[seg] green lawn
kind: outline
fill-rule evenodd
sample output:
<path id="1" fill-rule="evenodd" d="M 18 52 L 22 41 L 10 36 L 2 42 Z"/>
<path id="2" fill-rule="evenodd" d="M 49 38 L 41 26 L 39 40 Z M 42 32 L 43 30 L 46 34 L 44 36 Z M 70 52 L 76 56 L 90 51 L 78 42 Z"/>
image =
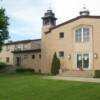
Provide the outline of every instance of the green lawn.
<path id="1" fill-rule="evenodd" d="M 77 82 L 69 81 L 51 80 L 43 79 L 42 77 L 38 75 L 24 74 L 17 74 L 13 75 L 0 75 L 0 100 L 100 100 L 100 84 L 96 83 L 91 83 Z"/>

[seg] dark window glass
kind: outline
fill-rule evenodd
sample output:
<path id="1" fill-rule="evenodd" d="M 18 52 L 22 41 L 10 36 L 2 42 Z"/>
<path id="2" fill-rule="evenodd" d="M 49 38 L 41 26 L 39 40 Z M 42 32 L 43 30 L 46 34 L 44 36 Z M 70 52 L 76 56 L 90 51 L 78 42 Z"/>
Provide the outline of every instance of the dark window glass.
<path id="1" fill-rule="evenodd" d="M 35 55 L 32 55 L 32 59 L 35 59 Z"/>
<path id="2" fill-rule="evenodd" d="M 83 57 L 83 66 L 84 68 L 88 68 L 89 66 L 89 54 L 84 54 Z"/>
<path id="3" fill-rule="evenodd" d="M 64 51 L 60 51 L 59 53 L 59 57 L 64 57 Z"/>
<path id="4" fill-rule="evenodd" d="M 9 64 L 10 59 L 8 56 L 6 59 L 7 64 L 8 62 Z"/>
<path id="5" fill-rule="evenodd" d="M 59 38 L 64 38 L 64 32 L 60 32 L 59 34 Z"/>
<path id="6" fill-rule="evenodd" d="M 77 54 L 77 68 L 82 68 L 82 54 Z"/>
<path id="7" fill-rule="evenodd" d="M 77 54 L 77 68 L 89 68 L 89 54 Z"/>

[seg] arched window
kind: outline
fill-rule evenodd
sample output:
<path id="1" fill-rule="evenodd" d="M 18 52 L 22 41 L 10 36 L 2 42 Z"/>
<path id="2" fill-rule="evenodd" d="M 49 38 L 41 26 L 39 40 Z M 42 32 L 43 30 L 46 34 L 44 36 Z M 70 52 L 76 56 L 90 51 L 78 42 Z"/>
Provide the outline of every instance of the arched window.
<path id="1" fill-rule="evenodd" d="M 87 27 L 82 27 L 75 30 L 75 41 L 78 42 L 88 42 L 89 40 L 89 35 L 90 37 L 89 33 L 90 35 L 89 28 Z"/>

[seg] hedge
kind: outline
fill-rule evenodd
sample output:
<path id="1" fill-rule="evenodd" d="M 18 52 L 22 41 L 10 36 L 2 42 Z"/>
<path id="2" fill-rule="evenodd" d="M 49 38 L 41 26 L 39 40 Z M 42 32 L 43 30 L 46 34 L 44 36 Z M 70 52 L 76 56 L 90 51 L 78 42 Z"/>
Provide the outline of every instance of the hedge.
<path id="1" fill-rule="evenodd" d="M 17 67 L 16 72 L 22 73 L 23 72 L 35 72 L 35 70 L 33 69 L 26 68 L 28 69 L 21 68 L 18 68 Z"/>
<path id="2" fill-rule="evenodd" d="M 2 62 L 0 62 L 0 70 L 5 69 L 8 65 L 6 63 Z"/>
<path id="3" fill-rule="evenodd" d="M 94 78 L 100 78 L 100 70 L 95 70 L 95 73 Z"/>

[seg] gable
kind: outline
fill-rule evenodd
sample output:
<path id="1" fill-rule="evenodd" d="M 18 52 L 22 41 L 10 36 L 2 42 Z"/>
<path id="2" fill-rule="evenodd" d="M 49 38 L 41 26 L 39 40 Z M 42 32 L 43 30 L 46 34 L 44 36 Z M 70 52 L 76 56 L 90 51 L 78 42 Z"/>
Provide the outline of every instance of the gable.
<path id="1" fill-rule="evenodd" d="M 79 16 L 77 17 L 72 19 L 58 25 L 57 25 L 49 30 L 49 31 L 45 33 L 47 34 L 51 32 L 51 31 L 57 28 L 61 27 L 70 23 L 74 23 L 72 22 L 77 21 L 81 19 L 88 19 L 86 18 L 91 19 L 100 19 L 100 16 Z"/>

